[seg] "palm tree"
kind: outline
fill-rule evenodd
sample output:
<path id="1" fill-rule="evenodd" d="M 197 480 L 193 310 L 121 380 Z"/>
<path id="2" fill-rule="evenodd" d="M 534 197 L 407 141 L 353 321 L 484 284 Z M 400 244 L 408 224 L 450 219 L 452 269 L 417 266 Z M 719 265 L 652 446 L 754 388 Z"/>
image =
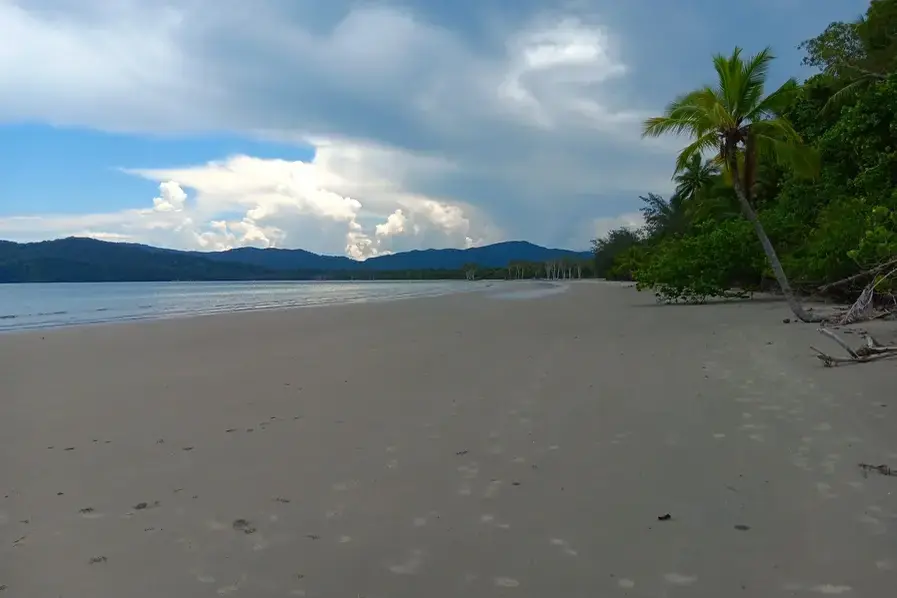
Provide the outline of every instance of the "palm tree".
<path id="1" fill-rule="evenodd" d="M 696 200 L 699 193 L 713 184 L 716 178 L 720 174 L 718 165 L 712 160 L 705 161 L 700 153 L 695 153 L 690 158 L 683 169 L 675 174 L 673 179 L 676 184 L 675 193 L 686 202 L 692 202 Z"/>
<path id="2" fill-rule="evenodd" d="M 815 174 L 817 166 L 815 153 L 803 144 L 800 136 L 783 114 L 800 90 L 796 80 L 790 79 L 774 92 L 764 96 L 764 88 L 770 64 L 774 57 L 768 48 L 747 59 L 742 58 L 741 49 L 736 47 L 731 56 L 716 55 L 713 60 L 718 79 L 716 87 L 707 86 L 678 97 L 666 109 L 663 116 L 648 119 L 644 124 L 643 135 L 655 137 L 667 134 L 687 134 L 693 140 L 680 153 L 676 162 L 676 174 L 685 171 L 693 157 L 707 151 L 717 152 L 713 160 L 723 168 L 735 191 L 742 213 L 751 223 L 768 259 L 773 272 L 790 308 L 799 319 L 806 322 L 819 320 L 804 309 L 795 296 L 777 255 L 751 203 L 751 197 L 758 160 L 774 160 L 798 174 L 809 175 Z"/>

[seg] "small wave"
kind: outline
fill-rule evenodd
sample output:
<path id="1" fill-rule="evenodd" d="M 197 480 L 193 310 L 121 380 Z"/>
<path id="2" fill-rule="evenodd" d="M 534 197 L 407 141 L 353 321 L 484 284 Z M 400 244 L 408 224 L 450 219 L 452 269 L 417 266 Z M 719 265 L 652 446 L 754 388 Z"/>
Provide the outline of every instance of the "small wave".
<path id="1" fill-rule="evenodd" d="M 68 311 L 62 310 L 64 311 L 44 312 L 40 312 L 36 314 L 35 315 L 39 317 L 51 316 L 60 315 L 64 315 L 69 313 Z"/>
<path id="2" fill-rule="evenodd" d="M 111 308 L 105 307 L 101 307 L 103 308 L 98 308 L 94 311 L 97 312 L 104 312 L 109 310 Z"/>
<path id="3" fill-rule="evenodd" d="M 18 315 L 10 314 L 6 315 L 0 315 L 0 320 L 9 320 L 18 318 Z"/>

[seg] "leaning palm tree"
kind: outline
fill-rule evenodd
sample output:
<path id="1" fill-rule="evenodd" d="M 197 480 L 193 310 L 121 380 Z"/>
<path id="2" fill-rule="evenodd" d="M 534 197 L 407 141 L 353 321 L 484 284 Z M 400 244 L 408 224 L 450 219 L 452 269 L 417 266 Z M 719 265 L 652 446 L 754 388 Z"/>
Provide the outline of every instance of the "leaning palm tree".
<path id="1" fill-rule="evenodd" d="M 713 60 L 718 79 L 716 87 L 703 87 L 677 98 L 667 107 L 663 116 L 648 119 L 644 124 L 643 135 L 654 137 L 669 134 L 687 134 L 692 140 L 680 153 L 676 162 L 676 174 L 684 171 L 695 156 L 711 151 L 715 152 L 714 161 L 723 168 L 735 191 L 743 215 L 751 222 L 779 285 L 791 309 L 798 318 L 806 322 L 820 320 L 805 310 L 795 296 L 776 253 L 751 203 L 751 197 L 758 160 L 774 160 L 799 174 L 814 175 L 817 165 L 814 152 L 802 143 L 800 136 L 783 114 L 800 89 L 795 79 L 791 79 L 769 95 L 764 95 L 764 86 L 773 56 L 768 48 L 747 59 L 742 58 L 741 49 L 736 47 L 731 56 L 716 55 Z"/>

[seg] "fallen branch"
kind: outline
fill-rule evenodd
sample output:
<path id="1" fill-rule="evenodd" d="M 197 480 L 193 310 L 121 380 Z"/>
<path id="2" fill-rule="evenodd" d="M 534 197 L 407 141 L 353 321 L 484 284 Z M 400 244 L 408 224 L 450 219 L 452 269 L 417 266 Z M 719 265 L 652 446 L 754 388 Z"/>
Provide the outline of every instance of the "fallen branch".
<path id="1" fill-rule="evenodd" d="M 865 345 L 856 350 L 852 349 L 846 342 L 830 330 L 821 327 L 818 331 L 834 341 L 848 353 L 849 358 L 837 357 L 827 354 L 815 347 L 809 347 L 816 352 L 818 357 L 826 367 L 832 367 L 844 363 L 864 363 L 897 356 L 897 346 L 883 346 L 870 335 L 864 335 Z"/>
<path id="2" fill-rule="evenodd" d="M 859 466 L 863 471 L 864 478 L 866 477 L 870 471 L 874 471 L 884 476 L 897 476 L 897 469 L 892 468 L 884 464 L 878 465 L 872 465 L 864 463 L 860 463 Z"/>
<path id="3" fill-rule="evenodd" d="M 831 283 L 824 284 L 816 289 L 820 292 L 825 292 L 833 288 L 839 287 L 870 276 L 875 275 L 884 270 L 893 266 L 897 266 L 897 258 L 894 258 L 873 268 Z"/>
<path id="4" fill-rule="evenodd" d="M 860 357 L 844 340 L 839 337 L 832 331 L 824 328 L 821 328 L 817 330 L 822 334 L 828 337 L 833 340 L 848 352 L 848 353 L 854 360 Z"/>
<path id="5" fill-rule="evenodd" d="M 843 325 L 859 321 L 863 321 L 875 318 L 870 314 L 873 304 L 873 300 L 876 288 L 884 281 L 897 271 L 896 267 L 882 276 L 876 276 L 864 289 L 858 298 L 843 317 L 839 323 Z"/>
<path id="6" fill-rule="evenodd" d="M 888 311 L 884 311 L 873 316 L 868 319 L 869 321 L 886 318 L 897 314 L 897 310 L 892 310 Z"/>

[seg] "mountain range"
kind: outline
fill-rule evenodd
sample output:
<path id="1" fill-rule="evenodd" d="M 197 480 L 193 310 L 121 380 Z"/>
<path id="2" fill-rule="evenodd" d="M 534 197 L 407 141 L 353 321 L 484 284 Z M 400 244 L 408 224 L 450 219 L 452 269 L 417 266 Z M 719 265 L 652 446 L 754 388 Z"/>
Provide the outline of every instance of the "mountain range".
<path id="1" fill-rule="evenodd" d="M 319 279 L 374 278 L 455 278 L 466 264 L 474 264 L 483 269 L 505 268 L 512 262 L 541 262 L 588 259 L 592 253 L 547 248 L 523 241 L 513 241 L 466 249 L 428 249 L 391 254 L 358 261 L 346 257 L 321 255 L 299 249 L 260 249 L 247 247 L 215 252 L 184 251 L 159 248 L 139 244 L 107 242 L 88 238 L 72 238 L 30 243 L 0 242 L 0 282 L 79 282 L 124 281 Z"/>

